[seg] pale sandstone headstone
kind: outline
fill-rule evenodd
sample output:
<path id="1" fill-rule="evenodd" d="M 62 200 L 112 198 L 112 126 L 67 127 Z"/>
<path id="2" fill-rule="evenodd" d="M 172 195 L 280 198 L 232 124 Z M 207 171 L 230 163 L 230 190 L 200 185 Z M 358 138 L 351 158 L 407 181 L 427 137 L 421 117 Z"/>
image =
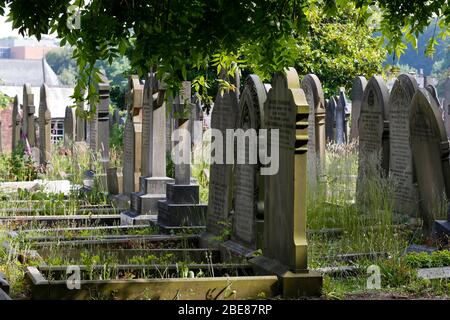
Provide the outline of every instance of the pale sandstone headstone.
<path id="1" fill-rule="evenodd" d="M 449 159 L 450 149 L 443 122 L 436 101 L 426 89 L 420 89 L 416 91 L 411 103 L 410 122 L 411 146 L 414 168 L 415 178 L 417 182 L 420 200 L 420 212 L 424 224 L 423 226 L 426 231 L 431 232 L 434 218 L 436 214 L 443 204 L 446 209 L 445 202 L 446 198 L 450 200 L 450 168 Z"/>
<path id="2" fill-rule="evenodd" d="M 350 141 L 353 141 L 359 138 L 359 134 L 358 123 L 360 115 L 362 101 L 365 88 L 367 84 L 366 78 L 362 76 L 357 76 L 353 82 L 351 94 L 352 105 L 351 116 L 351 122 Z"/>
<path id="3" fill-rule="evenodd" d="M 309 106 L 308 147 L 308 177 L 310 180 L 310 185 L 311 187 L 315 186 L 319 175 L 325 161 L 325 147 L 326 143 L 325 138 L 325 101 L 321 83 L 317 76 L 313 74 L 308 74 L 303 79 L 301 85 L 306 97 Z"/>
<path id="4" fill-rule="evenodd" d="M 359 152 L 358 167 L 357 190 L 357 201 L 360 202 L 368 195 L 365 187 L 369 185 L 368 181 L 375 177 L 387 177 L 389 170 L 389 105 L 388 107 L 389 92 L 383 80 L 380 76 L 373 76 L 369 81 L 365 89 L 359 120 Z"/>
<path id="5" fill-rule="evenodd" d="M 413 182 L 413 164 L 410 143 L 410 134 L 409 117 L 411 109 L 411 102 L 415 93 L 418 88 L 418 84 L 413 76 L 406 74 L 400 74 L 395 82 L 390 94 L 389 103 L 390 117 L 389 121 L 390 143 L 390 177 L 392 181 L 394 190 L 394 212 L 412 216 L 416 216 L 418 204 L 417 189 Z"/>

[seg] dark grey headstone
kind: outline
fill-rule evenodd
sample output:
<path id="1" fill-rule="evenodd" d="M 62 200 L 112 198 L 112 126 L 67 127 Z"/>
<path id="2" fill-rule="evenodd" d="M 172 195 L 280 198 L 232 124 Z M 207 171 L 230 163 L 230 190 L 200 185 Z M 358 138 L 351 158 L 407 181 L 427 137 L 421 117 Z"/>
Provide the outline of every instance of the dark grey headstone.
<path id="1" fill-rule="evenodd" d="M 337 103 L 334 97 L 331 97 L 328 102 L 325 112 L 325 127 L 326 141 L 329 142 L 336 141 L 335 131 L 336 119 L 336 109 Z"/>
<path id="2" fill-rule="evenodd" d="M 362 101 L 365 88 L 367 84 L 366 78 L 361 76 L 357 76 L 353 82 L 352 90 L 351 95 L 352 104 L 351 117 L 351 126 L 350 141 L 353 141 L 359 138 L 359 134 L 358 123 L 360 115 Z"/>

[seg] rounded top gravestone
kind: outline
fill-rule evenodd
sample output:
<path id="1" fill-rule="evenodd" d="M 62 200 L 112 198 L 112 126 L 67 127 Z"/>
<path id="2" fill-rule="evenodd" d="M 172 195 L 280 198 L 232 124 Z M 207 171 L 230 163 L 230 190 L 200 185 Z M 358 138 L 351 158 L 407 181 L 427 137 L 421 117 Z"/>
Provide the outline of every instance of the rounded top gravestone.
<path id="1" fill-rule="evenodd" d="M 414 96 L 411 105 L 410 121 L 411 143 L 415 175 L 418 187 L 420 199 L 420 210 L 424 225 L 425 230 L 431 231 L 433 220 L 438 210 L 446 209 L 445 202 L 445 197 L 450 200 L 450 170 L 449 157 L 450 149 L 444 126 L 437 103 L 430 93 L 425 89 L 419 89 Z"/>
<path id="2" fill-rule="evenodd" d="M 302 80 L 301 85 L 307 100 L 309 106 L 308 129 L 308 177 L 310 180 L 310 185 L 316 185 L 318 177 L 318 171 L 324 159 L 325 153 L 325 133 L 324 129 L 325 105 L 325 101 L 322 86 L 318 77 L 313 74 L 308 74 Z"/>
<path id="3" fill-rule="evenodd" d="M 400 74 L 395 82 L 391 92 L 389 100 L 390 116 L 389 122 L 390 130 L 390 176 L 393 183 L 394 191 L 394 211 L 401 214 L 405 214 L 415 216 L 417 212 L 417 190 L 413 183 L 413 177 L 412 156 L 409 141 L 410 137 L 409 118 L 411 102 L 414 95 L 418 87 L 417 82 L 413 76 L 408 74 Z"/>
<path id="4" fill-rule="evenodd" d="M 354 79 L 352 87 L 351 96 L 352 103 L 351 118 L 350 140 L 353 141 L 359 137 L 358 123 L 360 115 L 361 107 L 364 91 L 367 84 L 366 78 L 362 76 L 359 76 Z"/>
<path id="5" fill-rule="evenodd" d="M 381 76 L 373 76 L 369 81 L 364 92 L 359 121 L 359 148 L 358 167 L 357 190 L 357 203 L 365 202 L 365 200 L 371 191 L 366 188 L 372 186 L 368 181 L 382 177 L 387 177 L 389 172 L 389 129 L 388 125 L 389 113 L 389 104 L 388 106 L 389 93 L 388 89 Z"/>
<path id="6" fill-rule="evenodd" d="M 244 142 L 244 144 L 240 146 L 245 148 L 242 159 L 239 159 L 235 166 L 234 179 L 234 204 L 235 208 L 233 217 L 232 240 L 239 242 L 251 249 L 256 249 L 256 219 L 263 219 L 264 201 L 264 178 L 259 175 L 259 163 L 250 163 L 250 151 L 256 155 L 258 151 L 258 146 L 250 137 L 248 145 Z M 240 101 L 239 105 L 240 113 L 237 120 L 237 128 L 256 137 L 259 129 L 263 128 L 264 114 L 264 103 L 267 97 L 265 88 L 259 77 L 255 75 L 249 75 L 246 80 L 244 88 L 240 97 Z"/>

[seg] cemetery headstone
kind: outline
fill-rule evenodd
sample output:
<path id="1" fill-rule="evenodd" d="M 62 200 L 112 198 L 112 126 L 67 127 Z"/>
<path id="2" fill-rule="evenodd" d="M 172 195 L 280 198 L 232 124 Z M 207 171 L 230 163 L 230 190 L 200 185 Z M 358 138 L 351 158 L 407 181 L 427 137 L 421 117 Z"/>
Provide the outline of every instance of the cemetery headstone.
<path id="1" fill-rule="evenodd" d="M 418 89 L 415 94 L 411 103 L 410 122 L 411 148 L 413 159 L 415 178 L 417 182 L 420 200 L 420 211 L 423 222 L 423 227 L 426 232 L 431 233 L 434 218 L 437 213 L 442 207 L 446 208 L 445 202 L 445 198 L 450 199 L 450 167 L 449 160 L 450 148 L 441 116 L 436 101 L 426 89 Z M 441 226 L 445 231 L 445 222 L 442 221 L 435 224 L 437 227 Z"/>
<path id="2" fill-rule="evenodd" d="M 409 115 L 411 111 L 411 102 L 414 95 L 418 88 L 418 84 L 413 76 L 408 74 L 400 74 L 395 82 L 389 97 L 389 103 L 390 117 L 389 121 L 390 143 L 390 176 L 393 182 L 394 194 L 394 212 L 415 217 L 417 213 L 418 200 L 417 193 L 417 189 L 413 181 L 413 164 L 410 143 L 410 134 Z"/>
<path id="3" fill-rule="evenodd" d="M 227 153 L 226 155 L 225 141 L 213 136 L 211 144 L 211 157 L 217 162 L 211 162 L 210 171 L 208 212 L 206 226 L 206 231 L 201 238 L 201 245 L 206 247 L 218 244 L 214 239 L 221 235 L 225 226 L 229 222 L 229 218 L 232 207 L 232 194 L 233 164 L 226 164 Z M 222 93 L 219 91 L 216 97 L 211 116 L 211 128 L 219 131 L 224 140 L 226 136 L 226 129 L 236 129 L 236 123 L 239 110 L 237 93 L 233 91 L 226 91 Z"/>
<path id="4" fill-rule="evenodd" d="M 46 88 L 45 84 L 41 86 L 40 93 L 39 116 L 39 135 L 40 161 L 39 161 L 41 165 L 45 165 L 48 163 L 51 153 L 51 114 L 47 104 L 46 95 L 47 97 Z"/>
<path id="5" fill-rule="evenodd" d="M 86 120 L 83 118 L 77 115 L 77 112 L 76 115 L 76 119 L 75 123 L 76 127 L 75 132 L 75 141 L 79 142 L 87 140 L 86 139 Z M 84 111 L 84 102 L 77 107 L 83 109 Z"/>
<path id="6" fill-rule="evenodd" d="M 234 176 L 234 212 L 232 220 L 232 224 L 231 239 L 220 246 L 224 252 L 224 256 L 233 255 L 248 255 L 255 250 L 262 247 L 262 235 L 264 223 L 264 176 L 260 176 L 260 169 L 261 163 L 257 162 L 253 163 L 250 162 L 250 150 L 256 155 L 258 151 L 258 147 L 254 142 L 251 146 L 250 138 L 247 143 L 244 141 L 239 148 L 245 148 L 245 153 L 241 153 L 235 165 Z M 240 113 L 237 120 L 237 128 L 251 133 L 253 129 L 256 137 L 260 129 L 264 127 L 264 102 L 266 101 L 267 95 L 265 88 L 259 77 L 255 75 L 250 75 L 247 79 L 244 88 L 240 97 L 239 108 Z"/>
<path id="7" fill-rule="evenodd" d="M 74 114 L 74 109 L 69 106 L 67 106 L 65 110 L 64 127 L 64 142 L 65 146 L 68 146 L 73 142 L 74 138 L 75 119 Z"/>
<path id="8" fill-rule="evenodd" d="M 200 195 L 198 182 L 191 178 L 191 136 L 189 119 L 195 106 L 191 101 L 191 81 L 184 81 L 182 84 L 182 90 L 175 100 L 174 109 L 174 115 L 177 120 L 177 128 L 180 129 L 172 133 L 173 139 L 179 143 L 175 146 L 173 155 L 175 170 L 175 181 L 167 183 L 166 188 L 166 200 L 160 200 L 158 204 L 158 227 L 170 230 L 171 227 L 180 227 L 201 226 L 205 224 L 207 208 L 207 205 L 200 203 Z M 184 161 L 177 161 L 177 156 L 180 160 L 184 157 Z M 164 143 L 159 145 L 163 147 Z M 159 131 L 164 132 L 164 130 Z"/>
<path id="9" fill-rule="evenodd" d="M 135 137 L 134 124 L 132 115 L 129 112 L 125 123 L 123 139 L 124 149 L 123 172 L 123 194 L 129 197 L 135 189 L 135 162 Z"/>
<path id="10" fill-rule="evenodd" d="M 336 109 L 336 128 L 335 132 L 336 138 L 336 143 L 339 144 L 343 144 L 347 142 L 346 137 L 346 100 L 344 90 L 343 88 L 340 88 L 339 96 L 335 98 L 337 102 Z"/>
<path id="11" fill-rule="evenodd" d="M 362 76 L 357 76 L 353 82 L 352 90 L 351 95 L 352 104 L 351 115 L 351 122 L 350 141 L 353 141 L 359 138 L 359 134 L 358 123 L 360 115 L 362 101 L 365 88 L 367 84 L 366 78 Z"/>
<path id="12" fill-rule="evenodd" d="M 450 77 L 447 77 L 443 85 L 444 89 L 443 107 L 445 127 L 446 129 L 447 135 L 450 140 Z"/>
<path id="13" fill-rule="evenodd" d="M 323 167 L 325 159 L 325 147 L 326 143 L 325 138 L 325 103 L 323 91 L 321 83 L 318 77 L 313 74 L 308 74 L 303 79 L 301 85 L 309 105 L 308 147 L 308 177 L 310 180 L 309 184 L 313 189 L 318 180 L 319 173 Z"/>
<path id="14" fill-rule="evenodd" d="M 32 149 L 35 145 L 35 129 L 34 124 L 35 126 L 34 116 L 35 112 L 34 99 L 34 94 L 32 93 L 31 84 L 25 84 L 23 88 L 23 101 L 22 108 L 23 112 L 22 129 L 23 136 L 28 140 L 28 144 Z"/>
<path id="15" fill-rule="evenodd" d="M 270 130 L 279 129 L 279 139 L 277 144 L 279 149 L 279 160 L 283 165 L 279 167 L 278 173 L 267 176 L 265 186 L 264 241 L 263 255 L 250 260 L 260 274 L 276 274 L 281 280 L 284 297 L 293 297 L 309 295 L 320 295 L 322 284 L 322 278 L 320 274 L 308 269 L 307 256 L 306 219 L 307 160 L 308 126 L 308 115 L 309 107 L 303 91 L 300 87 L 298 75 L 294 68 L 290 68 L 281 73 L 275 74 L 272 81 L 272 87 L 267 96 L 265 111 L 265 127 Z"/>
<path id="16" fill-rule="evenodd" d="M 123 213 L 121 217 L 122 224 L 135 224 L 135 218 L 140 215 L 154 214 L 158 214 L 158 201 L 166 199 L 166 184 L 173 181 L 173 179 L 166 177 L 166 132 L 165 128 L 166 122 L 166 111 L 165 104 L 161 96 L 165 95 L 165 87 L 163 83 L 158 83 L 155 73 L 149 73 L 145 82 L 143 97 L 142 118 L 142 128 L 141 165 L 142 175 L 140 178 L 140 190 L 131 194 L 131 206 L 129 211 Z"/>
<path id="17" fill-rule="evenodd" d="M 21 125 L 20 123 L 19 106 L 17 94 L 14 98 L 12 113 L 12 121 L 11 119 L 12 125 L 12 151 L 16 150 L 17 147 L 20 139 Z"/>
<path id="18" fill-rule="evenodd" d="M 358 203 L 364 203 L 370 191 L 366 190 L 366 186 L 372 186 L 367 182 L 374 178 L 387 177 L 389 172 L 389 107 L 388 102 L 389 96 L 389 92 L 383 80 L 380 76 L 373 76 L 369 81 L 365 89 L 361 109 L 359 121 L 359 149 L 357 187 L 357 199 Z"/>
<path id="19" fill-rule="evenodd" d="M 329 142 L 335 142 L 336 140 L 336 134 L 335 136 L 336 128 L 336 109 L 337 103 L 335 98 L 331 97 L 328 102 L 327 106 L 325 110 L 325 121 L 326 141 Z"/>

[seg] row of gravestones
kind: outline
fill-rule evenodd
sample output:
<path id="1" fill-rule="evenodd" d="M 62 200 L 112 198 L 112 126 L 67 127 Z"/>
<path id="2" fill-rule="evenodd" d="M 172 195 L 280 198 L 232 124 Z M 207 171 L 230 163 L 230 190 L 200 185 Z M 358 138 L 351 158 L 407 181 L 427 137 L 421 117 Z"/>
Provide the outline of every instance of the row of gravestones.
<path id="1" fill-rule="evenodd" d="M 19 106 L 17 95 L 14 100 L 12 114 L 12 150 L 14 151 L 18 146 L 21 140 L 27 149 L 28 147 L 36 162 L 45 165 L 49 162 L 51 154 L 51 142 L 52 118 L 49 103 L 55 103 L 54 94 L 54 90 L 46 85 L 42 85 L 40 91 L 40 100 L 39 104 L 38 117 L 35 118 L 34 94 L 32 93 L 31 86 L 26 83 L 23 90 L 23 104 Z M 99 103 L 92 119 L 88 121 L 81 117 L 75 115 L 75 109 L 69 106 L 65 106 L 64 129 L 64 142 L 65 146 L 70 146 L 74 142 L 79 142 L 86 141 L 95 154 L 99 153 L 100 157 L 99 161 L 107 168 L 109 157 L 109 136 L 110 126 L 119 121 L 119 115 L 117 109 L 114 114 L 110 115 L 109 110 L 109 96 L 110 88 L 107 79 L 103 77 L 103 82 L 98 85 L 99 99 Z"/>
<path id="2" fill-rule="evenodd" d="M 291 68 L 273 76 L 272 85 L 264 85 L 256 75 L 248 76 L 240 98 L 237 91 L 227 91 L 217 94 L 211 116 L 211 128 L 220 132 L 225 138 L 227 129 L 258 129 L 279 130 L 279 141 L 271 145 L 272 139 L 267 139 L 267 149 L 279 148 L 279 169 L 275 174 L 264 176 L 259 173 L 264 167 L 263 163 L 245 164 L 212 163 L 210 167 L 209 196 L 208 206 L 199 203 L 199 186 L 191 177 L 189 164 L 175 164 L 175 179 L 167 178 L 165 169 L 166 131 L 162 126 L 166 125 L 163 83 L 157 82 L 153 73 L 149 74 L 143 86 L 137 77 L 130 77 L 129 104 L 124 136 L 124 189 L 131 202 L 130 209 L 121 215 L 123 224 L 139 223 L 139 218 L 148 213 L 157 213 L 158 225 L 163 228 L 197 226 L 206 224 L 206 230 L 201 236 L 200 245 L 206 247 L 218 247 L 230 253 L 247 254 L 254 251 L 259 246 L 264 248 L 264 255 L 250 260 L 256 267 L 266 273 L 277 274 L 282 277 L 285 289 L 302 287 L 304 291 L 315 292 L 320 289 L 322 277 L 307 269 L 306 206 L 309 105 L 305 94 L 296 71 Z M 189 111 L 195 108 L 191 103 L 190 82 L 185 82 L 179 95 L 173 99 L 173 109 L 177 128 L 189 127 Z M 189 150 L 190 139 L 178 136 L 181 131 L 172 131 L 173 141 L 179 141 L 173 149 Z M 227 147 L 213 140 L 211 149 L 216 158 L 227 159 Z M 222 237 L 226 222 L 231 220 L 231 240 L 224 242 Z M 144 200 L 151 197 L 151 205 L 144 210 Z M 315 78 L 311 77 L 312 83 L 305 79 L 303 86 L 313 86 Z M 262 231 L 262 243 L 258 243 L 258 229 Z M 138 173 L 140 182 L 138 187 L 133 181 Z M 139 165 L 137 158 L 137 148 L 141 151 Z M 305 91 L 315 92 L 316 88 L 308 87 Z M 323 112 L 316 121 L 323 122 Z M 247 149 L 244 155 L 248 161 L 249 153 Z"/>
<path id="3" fill-rule="evenodd" d="M 435 215 L 445 203 L 444 196 L 449 194 L 446 185 L 450 178 L 448 168 L 448 140 L 445 130 L 442 112 L 435 89 L 430 85 L 425 89 L 419 88 L 414 76 L 402 74 L 396 80 L 390 93 L 381 77 L 375 76 L 369 80 L 363 91 L 358 125 L 359 131 L 359 158 L 357 188 L 357 202 L 361 204 L 367 204 L 373 192 L 371 180 L 375 177 L 389 178 L 393 188 L 393 210 L 397 213 L 414 217 L 418 215 L 422 218 L 425 231 L 431 232 Z"/>

